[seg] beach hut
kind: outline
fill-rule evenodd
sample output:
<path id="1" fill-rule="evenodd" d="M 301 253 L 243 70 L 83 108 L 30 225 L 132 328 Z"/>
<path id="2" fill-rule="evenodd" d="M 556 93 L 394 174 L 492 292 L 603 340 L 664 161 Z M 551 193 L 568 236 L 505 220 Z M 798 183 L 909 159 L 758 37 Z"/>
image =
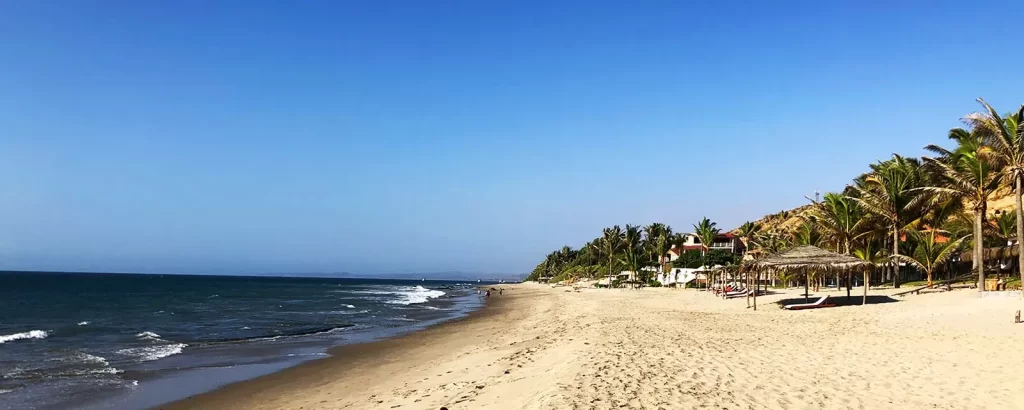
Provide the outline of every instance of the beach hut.
<path id="1" fill-rule="evenodd" d="M 867 276 L 873 264 L 855 257 L 828 251 L 811 245 L 804 245 L 795 247 L 771 256 L 749 262 L 746 266 L 746 270 L 759 275 L 763 273 L 772 274 L 781 271 L 787 271 L 804 274 L 805 279 L 809 279 L 809 272 L 818 272 L 836 274 L 846 274 L 848 278 L 856 271 L 865 274 L 865 288 L 862 304 L 866 304 L 867 298 Z M 805 280 L 805 300 L 809 300 L 809 280 Z M 756 292 L 754 298 L 754 307 L 756 311 Z M 849 299 L 849 283 L 847 290 Z"/>

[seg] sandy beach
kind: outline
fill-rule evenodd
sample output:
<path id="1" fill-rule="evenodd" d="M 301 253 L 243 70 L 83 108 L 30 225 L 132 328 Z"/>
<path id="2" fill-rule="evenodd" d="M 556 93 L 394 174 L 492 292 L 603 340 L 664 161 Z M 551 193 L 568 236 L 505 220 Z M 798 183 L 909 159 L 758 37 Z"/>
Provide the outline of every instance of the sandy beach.
<path id="1" fill-rule="evenodd" d="M 168 409 L 545 409 L 686 409 L 690 408 L 847 409 L 913 408 L 967 409 L 1024 409 L 1024 375 L 1018 368 L 1024 361 L 1024 325 L 1013 324 L 1014 313 L 1024 305 L 1019 298 L 979 298 L 976 291 L 966 290 L 897 297 L 894 302 L 793 312 L 780 309 L 773 301 L 798 298 L 802 290 L 792 289 L 758 299 L 760 309 L 754 313 L 743 299 L 723 300 L 698 291 L 665 289 L 568 291 L 565 287 L 527 284 L 513 286 L 470 317 L 395 339 L 333 349 L 333 356 L 161 407 Z M 823 290 L 815 295 L 830 294 L 839 297 L 845 293 Z M 895 292 L 872 290 L 872 296 Z"/>

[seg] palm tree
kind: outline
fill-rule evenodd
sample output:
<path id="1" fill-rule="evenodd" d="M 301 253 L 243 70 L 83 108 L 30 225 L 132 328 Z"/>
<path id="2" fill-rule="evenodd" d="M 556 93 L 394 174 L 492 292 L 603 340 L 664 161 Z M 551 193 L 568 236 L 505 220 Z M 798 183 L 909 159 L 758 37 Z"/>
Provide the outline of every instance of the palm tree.
<path id="1" fill-rule="evenodd" d="M 978 102 L 984 107 L 984 112 L 968 114 L 962 120 L 970 126 L 972 130 L 984 136 L 988 145 L 1003 167 L 1004 182 L 1013 187 L 1015 200 L 1016 228 L 1016 237 L 1018 249 L 1018 266 L 1023 284 L 1024 282 L 1024 207 L 1022 201 L 1024 174 L 1024 104 L 1019 108 L 1016 114 L 1003 118 L 986 102 L 982 98 L 978 98 Z"/>
<path id="2" fill-rule="evenodd" d="M 995 229 L 995 236 L 999 239 L 1002 244 L 1001 246 L 1010 244 L 1015 237 L 1016 239 L 1015 230 L 1017 219 L 1015 213 L 996 211 L 996 216 L 994 220 L 996 224 Z"/>
<path id="3" fill-rule="evenodd" d="M 595 257 L 598 250 L 594 242 L 586 242 L 577 252 L 577 260 L 580 265 L 585 266 L 595 265 Z"/>
<path id="4" fill-rule="evenodd" d="M 546 276 L 550 278 L 556 276 L 560 269 L 560 265 L 561 261 L 559 255 L 557 251 L 553 251 L 545 259 L 545 266 Z"/>
<path id="5" fill-rule="evenodd" d="M 644 260 L 643 231 L 639 226 L 627 225 L 623 237 L 622 256 L 620 260 L 625 267 L 632 272 L 635 280 L 642 283 L 646 283 L 643 269 L 647 264 Z"/>
<path id="6" fill-rule="evenodd" d="M 666 254 L 671 246 L 672 231 L 671 227 L 661 223 L 653 223 L 643 228 L 646 234 L 648 245 L 651 247 L 652 261 L 656 261 L 659 271 L 664 271 L 664 258 Z"/>
<path id="7" fill-rule="evenodd" d="M 810 212 L 826 240 L 834 244 L 836 250 L 845 254 L 850 254 L 852 241 L 861 234 L 866 221 L 859 205 L 848 197 L 837 193 L 827 193 L 822 202 L 816 202 Z M 836 273 L 836 287 L 840 287 L 839 273 Z M 848 274 L 848 283 L 850 278 Z"/>
<path id="8" fill-rule="evenodd" d="M 870 236 L 866 236 L 862 238 L 860 245 L 853 249 L 853 255 L 858 258 L 865 261 L 870 262 L 876 265 L 886 260 L 883 248 L 879 245 L 883 242 L 880 240 L 876 240 Z M 868 290 L 870 282 L 870 270 L 865 270 L 863 284 L 864 288 L 863 295 L 862 304 L 866 304 Z"/>
<path id="9" fill-rule="evenodd" d="M 756 234 L 760 231 L 762 225 L 749 221 L 747 221 L 738 228 L 737 231 L 738 235 L 743 243 L 744 247 L 743 255 L 744 259 L 751 247 L 754 246 L 753 239 Z M 754 278 L 755 292 L 760 290 L 761 281 L 760 280 L 760 273 L 756 273 Z M 741 259 L 739 263 L 743 264 L 743 259 Z M 748 301 L 750 296 L 748 293 Z"/>
<path id="10" fill-rule="evenodd" d="M 746 249 L 748 249 L 753 245 L 753 240 L 754 236 L 760 232 L 761 228 L 761 224 L 755 223 L 756 222 L 747 221 L 738 228 L 737 231 L 738 235 L 742 240 Z M 745 249 L 744 254 L 747 254 Z"/>
<path id="11" fill-rule="evenodd" d="M 822 239 L 822 235 L 820 230 L 818 229 L 816 221 L 814 217 L 804 217 L 803 222 L 793 234 L 794 243 L 798 245 L 805 245 L 820 246 Z"/>
<path id="12" fill-rule="evenodd" d="M 979 291 L 984 291 L 984 268 L 983 257 L 984 245 L 983 225 L 986 214 L 988 201 L 1001 184 L 1003 175 L 990 154 L 991 150 L 985 146 L 979 136 L 962 129 L 952 129 L 948 137 L 958 142 L 958 146 L 952 151 L 930 144 L 926 149 L 939 154 L 940 158 L 923 157 L 924 161 L 933 172 L 933 184 L 918 189 L 929 194 L 931 202 L 955 200 L 963 201 L 972 209 L 974 216 L 973 234 L 974 256 L 974 264 L 977 270 Z"/>
<path id="13" fill-rule="evenodd" d="M 756 246 L 764 252 L 770 255 L 775 254 L 787 249 L 792 246 L 791 239 L 789 236 L 776 230 L 772 229 L 764 232 L 760 232 L 754 236 L 753 241 Z"/>
<path id="14" fill-rule="evenodd" d="M 602 237 L 600 241 L 600 247 L 603 254 L 608 259 L 608 274 L 609 286 L 611 285 L 612 277 L 612 271 L 615 259 L 623 244 L 624 234 L 620 226 L 616 225 L 610 228 L 604 228 Z"/>
<path id="15" fill-rule="evenodd" d="M 701 242 L 702 252 L 702 262 L 706 270 L 707 268 L 707 255 L 710 250 L 711 245 L 720 232 L 720 229 L 717 228 L 717 224 L 705 217 L 697 224 L 693 225 L 694 233 Z"/>
<path id="16" fill-rule="evenodd" d="M 850 189 L 855 196 L 848 196 L 867 211 L 874 214 L 886 222 L 892 242 L 893 272 L 893 287 L 899 287 L 898 264 L 896 260 L 899 254 L 900 233 L 916 222 L 913 211 L 914 200 L 920 193 L 914 190 L 922 185 L 923 178 L 919 161 L 894 154 L 892 159 L 871 165 L 872 172 L 858 179 Z"/>
<path id="17" fill-rule="evenodd" d="M 826 193 L 822 202 L 818 203 L 811 212 L 824 236 L 830 241 L 834 243 L 838 251 L 847 254 L 851 254 L 851 245 L 854 239 L 862 233 L 866 220 L 860 207 L 857 202 L 846 196 L 836 193 Z"/>
<path id="18" fill-rule="evenodd" d="M 923 270 L 927 276 L 928 287 L 933 286 L 933 274 L 936 269 L 944 264 L 960 250 L 960 244 L 967 238 L 965 237 L 939 244 L 936 240 L 936 232 L 939 230 L 934 228 L 928 230 L 927 234 L 922 234 L 920 231 L 914 230 L 908 232 L 909 239 L 916 244 L 912 256 L 899 256 L 900 259 Z"/>

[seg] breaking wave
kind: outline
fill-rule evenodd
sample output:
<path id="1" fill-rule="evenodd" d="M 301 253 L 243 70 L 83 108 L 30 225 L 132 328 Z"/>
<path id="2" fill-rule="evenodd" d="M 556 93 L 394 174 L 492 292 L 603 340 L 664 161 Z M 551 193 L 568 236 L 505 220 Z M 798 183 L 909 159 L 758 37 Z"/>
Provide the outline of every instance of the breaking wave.
<path id="1" fill-rule="evenodd" d="M 130 348 L 118 350 L 117 353 L 123 355 L 133 357 L 142 362 L 157 360 L 162 358 L 181 353 L 183 348 L 188 346 L 187 344 L 181 343 L 175 343 L 175 344 Z"/>
<path id="2" fill-rule="evenodd" d="M 432 299 L 445 295 L 445 291 L 428 289 L 421 286 L 417 286 L 409 291 L 398 292 L 399 299 L 393 300 L 385 302 L 391 304 L 407 305 L 414 304 L 425 303 Z"/>
<path id="3" fill-rule="evenodd" d="M 45 331 L 41 330 L 31 330 L 31 331 L 6 335 L 0 335 L 0 344 L 17 340 L 30 339 L 42 339 L 48 337 L 49 333 Z"/>
<path id="4" fill-rule="evenodd" d="M 158 339 L 162 336 L 153 332 L 148 331 L 144 331 L 137 334 L 135 336 L 139 338 L 146 339 Z"/>

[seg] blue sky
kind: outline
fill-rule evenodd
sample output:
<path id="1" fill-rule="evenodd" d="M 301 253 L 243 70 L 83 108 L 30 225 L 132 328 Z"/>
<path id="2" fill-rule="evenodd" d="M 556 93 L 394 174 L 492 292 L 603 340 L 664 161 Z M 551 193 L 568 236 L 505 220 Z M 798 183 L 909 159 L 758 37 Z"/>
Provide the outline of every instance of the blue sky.
<path id="1" fill-rule="evenodd" d="M 526 273 L 553 247 L 582 244 L 611 224 L 666 222 L 683 231 L 705 215 L 725 228 L 806 202 L 802 195 L 840 189 L 871 162 L 898 153 L 921 156 L 924 144 L 940 143 L 962 115 L 976 110 L 979 95 L 1004 112 L 1024 103 L 1019 75 L 1024 59 L 1019 50 L 1021 11 L 1009 3 L 957 2 L 770 2 L 650 2 L 310 1 L 63 2 L 7 1 L 0 16 L 0 245 L 0 269 L 221 273 L 346 271 L 364 273 L 452 271 Z"/>

